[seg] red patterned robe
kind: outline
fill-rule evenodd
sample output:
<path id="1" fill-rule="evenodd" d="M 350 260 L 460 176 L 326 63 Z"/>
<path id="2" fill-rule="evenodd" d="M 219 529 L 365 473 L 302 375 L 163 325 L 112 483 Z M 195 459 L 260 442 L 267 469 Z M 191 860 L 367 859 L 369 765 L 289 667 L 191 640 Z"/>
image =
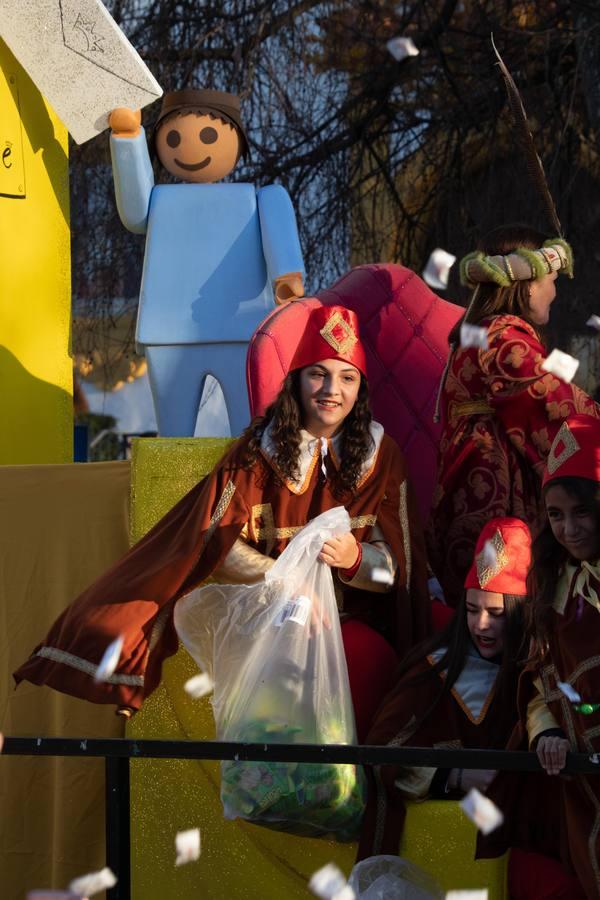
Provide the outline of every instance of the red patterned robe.
<path id="1" fill-rule="evenodd" d="M 455 606 L 460 597 L 465 576 L 471 562 L 477 537 L 485 523 L 493 517 L 512 516 L 523 518 L 534 531 L 539 525 L 542 472 L 553 437 L 565 418 L 575 413 L 585 413 L 600 418 L 600 406 L 575 385 L 565 383 L 540 367 L 547 354 L 534 328 L 517 316 L 503 315 L 486 319 L 480 324 L 488 329 L 488 349 L 460 348 L 453 354 L 443 393 L 443 430 L 440 445 L 438 479 L 433 504 L 428 538 L 430 563 L 442 584 L 448 601 Z"/>

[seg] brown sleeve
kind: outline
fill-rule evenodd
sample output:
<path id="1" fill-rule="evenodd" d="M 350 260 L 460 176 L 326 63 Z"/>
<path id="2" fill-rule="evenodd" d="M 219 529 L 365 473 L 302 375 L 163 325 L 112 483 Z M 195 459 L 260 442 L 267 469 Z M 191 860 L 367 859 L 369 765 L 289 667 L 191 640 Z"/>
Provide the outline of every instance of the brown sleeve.
<path id="1" fill-rule="evenodd" d="M 238 479 L 229 466 L 222 465 L 198 484 L 168 513 L 119 561 L 79 596 L 59 617 L 42 643 L 35 648 L 31 656 L 14 674 L 16 682 L 27 680 L 94 702 L 139 707 L 144 699 L 160 682 L 162 660 L 177 651 L 178 643 L 172 620 L 173 602 L 204 580 L 223 560 L 247 521 L 247 506 L 239 488 Z M 123 636 L 124 643 L 117 669 L 109 681 L 96 683 L 93 676 L 106 647 L 119 636 Z"/>

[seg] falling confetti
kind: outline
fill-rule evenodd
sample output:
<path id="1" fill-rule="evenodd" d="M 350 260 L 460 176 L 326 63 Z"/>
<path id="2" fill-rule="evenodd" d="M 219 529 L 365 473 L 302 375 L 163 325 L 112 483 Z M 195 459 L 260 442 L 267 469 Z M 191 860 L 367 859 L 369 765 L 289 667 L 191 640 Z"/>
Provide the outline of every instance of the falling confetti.
<path id="1" fill-rule="evenodd" d="M 481 890 L 454 890 L 446 893 L 446 900 L 488 900 L 488 889 L 483 889 Z"/>
<path id="2" fill-rule="evenodd" d="M 595 328 L 596 330 L 600 330 L 600 316 L 592 314 L 588 320 L 587 319 L 586 325 Z"/>
<path id="3" fill-rule="evenodd" d="M 208 674 L 204 673 L 199 673 L 198 675 L 194 676 L 185 682 L 184 689 L 189 695 L 195 699 L 198 699 L 211 693 L 214 688 L 214 683 Z"/>
<path id="4" fill-rule="evenodd" d="M 124 640 L 124 636 L 119 636 L 116 640 L 112 642 L 106 650 L 97 668 L 94 678 L 96 682 L 108 681 L 114 672 L 119 662 Z"/>
<path id="5" fill-rule="evenodd" d="M 579 366 L 579 361 L 573 357 L 555 348 L 542 363 L 542 369 L 554 375 L 567 383 L 571 382 Z"/>
<path id="6" fill-rule="evenodd" d="M 90 897 L 103 890 L 116 886 L 117 880 L 110 868 L 106 867 L 104 869 L 75 879 L 69 884 L 69 891 L 80 897 Z"/>
<path id="7" fill-rule="evenodd" d="M 561 692 L 565 695 L 570 702 L 575 703 L 581 703 L 581 697 L 579 693 L 568 683 L 564 682 L 557 682 L 557 686 Z"/>
<path id="8" fill-rule="evenodd" d="M 308 885 L 310 891 L 322 900 L 355 900 L 356 896 L 352 888 L 349 886 L 345 877 L 339 868 L 335 864 L 331 863 L 326 865 L 314 873 L 311 878 Z"/>
<path id="9" fill-rule="evenodd" d="M 419 51 L 411 38 L 397 37 L 387 41 L 386 47 L 396 61 L 401 61 L 406 58 L 419 55 Z"/>
<path id="10" fill-rule="evenodd" d="M 480 793 L 476 788 L 472 788 L 459 804 L 465 813 L 476 825 L 483 834 L 487 835 L 501 825 L 504 819 L 503 815 L 491 800 Z"/>
<path id="11" fill-rule="evenodd" d="M 371 580 L 376 583 L 386 584 L 391 585 L 394 583 L 394 578 L 390 571 L 382 567 L 376 567 L 371 570 Z"/>
<path id="12" fill-rule="evenodd" d="M 440 248 L 436 248 L 431 254 L 422 273 L 424 279 L 427 284 L 434 288 L 442 290 L 447 288 L 450 269 L 456 260 L 455 256 Z"/>
<path id="13" fill-rule="evenodd" d="M 463 348 L 474 347 L 485 350 L 488 350 L 488 342 L 487 329 L 479 326 L 463 323 L 460 329 L 460 346 Z"/>
<path id="14" fill-rule="evenodd" d="M 176 856 L 175 865 L 178 866 L 195 861 L 200 857 L 201 845 L 200 830 L 197 828 L 183 831 L 177 833 L 175 840 Z"/>

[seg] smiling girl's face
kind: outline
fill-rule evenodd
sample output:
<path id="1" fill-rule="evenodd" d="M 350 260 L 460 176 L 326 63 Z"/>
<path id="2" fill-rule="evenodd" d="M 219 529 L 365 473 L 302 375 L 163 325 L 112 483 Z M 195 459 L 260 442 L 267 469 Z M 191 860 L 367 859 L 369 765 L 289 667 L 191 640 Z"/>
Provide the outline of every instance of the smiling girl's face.
<path id="1" fill-rule="evenodd" d="M 563 485 L 550 485 L 545 492 L 545 505 L 551 529 L 556 541 L 565 548 L 571 557 L 576 560 L 597 560 L 600 556 L 600 526 L 592 505 L 584 502 L 574 494 L 567 491 Z M 593 497 L 593 488 L 590 482 L 590 502 Z"/>
<path id="2" fill-rule="evenodd" d="M 338 430 L 355 405 L 361 382 L 361 375 L 358 369 L 346 361 L 334 359 L 326 359 L 301 369 L 300 378 L 300 387 L 303 427 L 314 436 L 329 438 Z"/>

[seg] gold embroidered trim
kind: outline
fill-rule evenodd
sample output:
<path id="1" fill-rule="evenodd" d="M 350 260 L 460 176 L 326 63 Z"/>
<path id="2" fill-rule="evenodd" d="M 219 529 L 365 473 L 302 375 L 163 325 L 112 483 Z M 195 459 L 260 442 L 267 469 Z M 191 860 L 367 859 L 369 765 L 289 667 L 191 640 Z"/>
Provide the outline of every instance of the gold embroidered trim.
<path id="1" fill-rule="evenodd" d="M 336 311 L 329 319 L 325 326 L 319 332 L 323 338 L 337 353 L 346 354 L 351 352 L 358 340 L 357 336 L 349 323 L 347 323 L 340 312 Z M 334 334 L 334 329 L 341 329 L 342 333 L 341 339 Z"/>
<path id="2" fill-rule="evenodd" d="M 227 484 L 211 518 L 203 539 L 199 556 L 201 555 L 227 510 L 236 491 L 236 485 L 230 480 Z"/>
<path id="3" fill-rule="evenodd" d="M 255 542 L 265 541 L 272 548 L 276 540 L 292 539 L 305 525 L 275 527 L 271 503 L 254 505 L 251 510 L 250 531 L 250 538 Z M 376 525 L 377 517 L 369 514 L 350 518 L 350 526 L 352 530 Z M 258 525 L 257 521 L 262 518 L 265 525 Z M 267 548 L 267 554 L 271 551 Z"/>
<path id="4" fill-rule="evenodd" d="M 459 402 L 453 402 L 450 407 L 450 416 L 457 417 L 468 416 L 478 414 L 490 414 L 494 412 L 493 408 L 485 399 L 477 400 Z"/>
<path id="5" fill-rule="evenodd" d="M 407 482 L 405 478 L 400 487 L 399 517 L 402 530 L 404 555 L 405 556 L 406 576 L 406 588 L 410 589 L 410 583 L 412 564 L 410 530 L 407 503 Z"/>
<path id="6" fill-rule="evenodd" d="M 546 464 L 549 474 L 553 475 L 557 470 L 563 464 L 581 449 L 575 437 L 566 422 L 564 422 L 555 437 L 549 452 Z M 565 445 L 562 450 L 557 456 L 557 450 L 561 442 Z"/>
<path id="7" fill-rule="evenodd" d="M 509 559 L 503 539 L 498 528 L 489 542 L 495 552 L 495 562 L 491 565 L 487 565 L 485 558 L 485 546 L 476 557 L 476 565 L 478 578 L 481 588 L 484 589 L 491 579 L 497 575 L 507 566 Z"/>
<path id="8" fill-rule="evenodd" d="M 98 665 L 82 658 L 56 648 L 44 646 L 35 655 L 69 666 L 93 677 L 96 673 Z M 143 687 L 144 683 L 144 676 L 114 674 L 102 680 L 112 684 L 118 684 L 130 686 Z"/>

